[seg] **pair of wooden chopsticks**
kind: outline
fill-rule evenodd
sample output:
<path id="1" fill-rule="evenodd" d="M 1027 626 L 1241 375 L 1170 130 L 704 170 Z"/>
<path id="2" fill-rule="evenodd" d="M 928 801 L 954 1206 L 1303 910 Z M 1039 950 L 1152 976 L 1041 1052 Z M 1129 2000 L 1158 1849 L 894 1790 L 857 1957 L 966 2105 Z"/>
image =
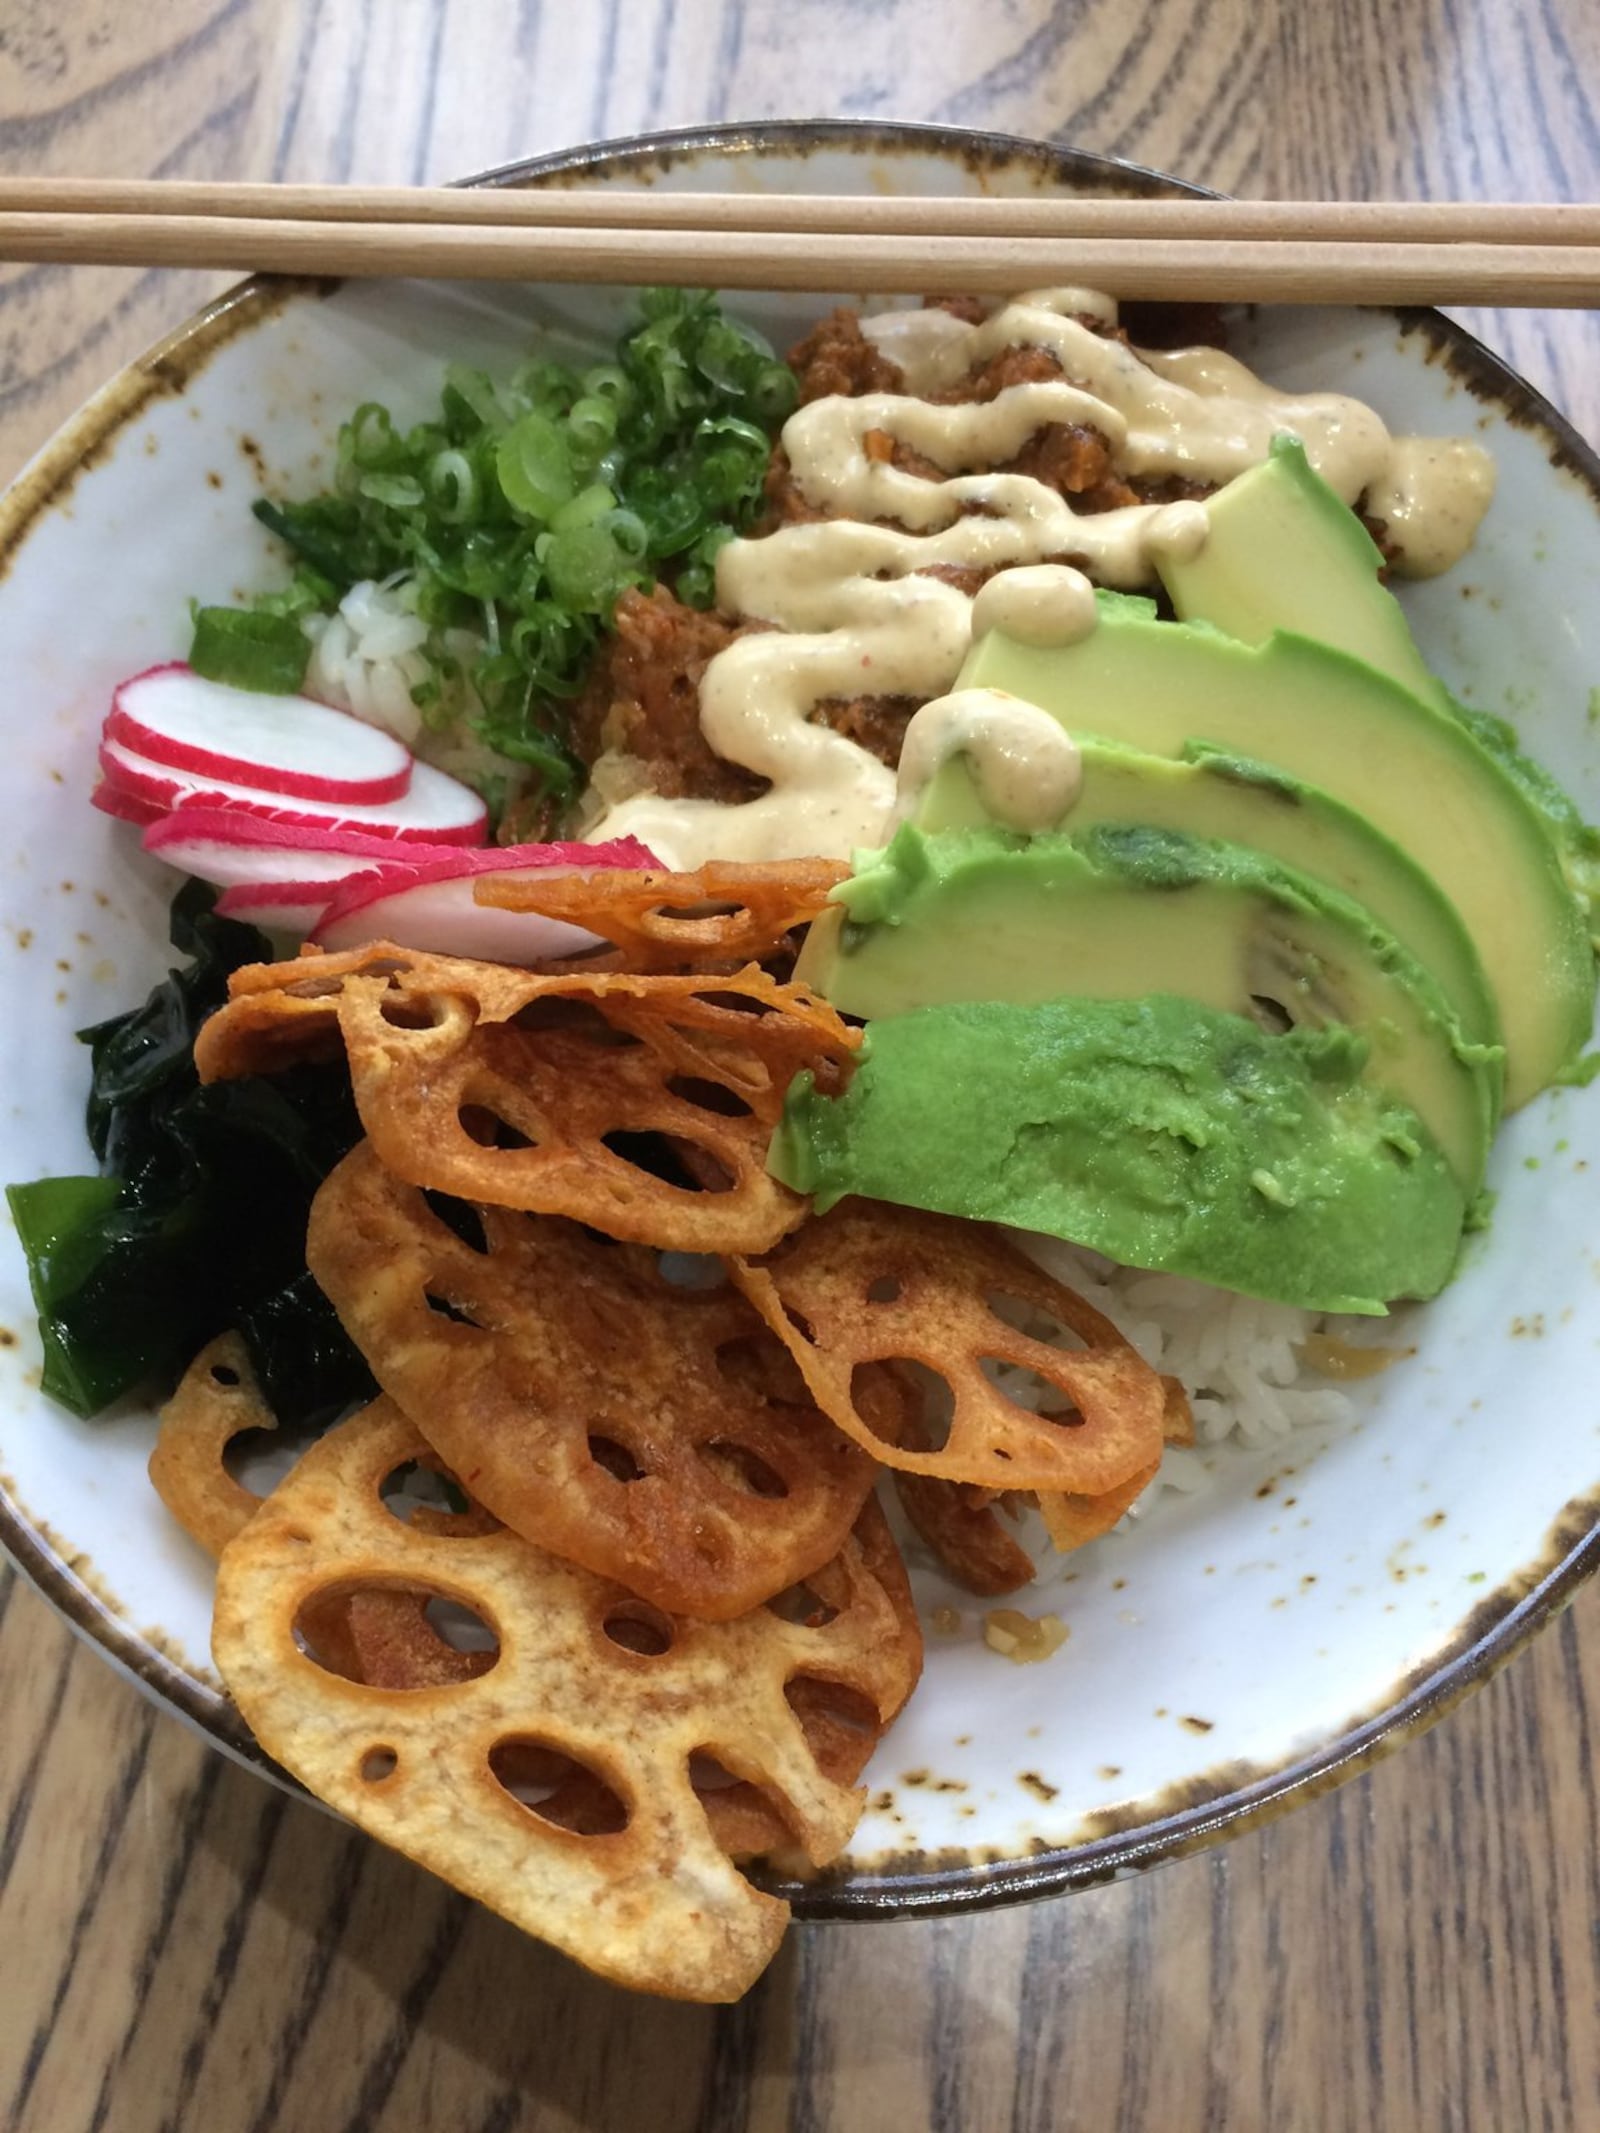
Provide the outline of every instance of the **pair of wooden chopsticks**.
<path id="1" fill-rule="evenodd" d="M 1573 307 L 1600 306 L 1600 209 L 1593 206 L 1260 202 L 1170 198 L 800 196 L 631 189 L 372 188 L 0 178 L 0 260 L 136 266 L 185 266 L 344 276 L 380 275 L 850 291 L 1006 293 L 1050 284 L 1081 283 L 1119 298 L 1317 303 L 1449 303 Z"/>

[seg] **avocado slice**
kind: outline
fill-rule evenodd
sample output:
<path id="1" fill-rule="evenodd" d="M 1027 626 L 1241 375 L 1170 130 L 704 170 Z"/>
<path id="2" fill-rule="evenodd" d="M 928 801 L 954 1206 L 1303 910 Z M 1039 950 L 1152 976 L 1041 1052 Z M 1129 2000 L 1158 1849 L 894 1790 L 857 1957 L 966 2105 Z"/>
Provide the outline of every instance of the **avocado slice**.
<path id="1" fill-rule="evenodd" d="M 1368 1042 L 1368 1078 L 1421 1117 L 1469 1194 L 1478 1188 L 1497 1115 L 1496 1051 L 1467 1043 L 1437 983 L 1364 908 L 1329 887 L 1243 847 L 1161 830 L 1111 827 L 1024 839 L 992 828 L 930 837 L 909 825 L 833 894 L 847 914 L 843 926 L 813 934 L 796 973 L 844 1012 L 870 1019 L 963 1000 L 1035 1003 L 1068 995 L 1109 1000 L 1166 993 L 1260 1022 L 1269 1029 L 1351 1027 Z"/>
<path id="2" fill-rule="evenodd" d="M 1137 999 L 943 1005 L 870 1025 L 849 1089 L 830 1100 L 798 1076 L 768 1157 L 775 1174 L 825 1207 L 849 1193 L 1010 1224 L 1087 1245 L 1125 1264 L 1177 1273 L 1304 1309 L 1378 1313 L 1396 1296 L 1433 1296 L 1452 1275 L 1467 1204 L 1460 1180 L 1414 1116 L 1363 1079 L 1364 1044 L 1346 1029 L 1267 1034 L 1252 1022 L 1168 995 Z"/>
<path id="3" fill-rule="evenodd" d="M 1275 439 L 1267 460 L 1238 477 L 1202 504 L 1209 525 L 1205 544 L 1192 556 L 1160 552 L 1153 557 L 1180 620 L 1207 623 L 1246 643 L 1263 644 L 1275 630 L 1293 631 L 1361 659 L 1431 705 L 1462 722 L 1534 806 L 1555 846 L 1568 884 L 1593 911 L 1600 898 L 1600 838 L 1549 774 L 1523 752 L 1509 722 L 1458 702 L 1425 664 L 1401 605 L 1381 581 L 1382 557 L 1362 523 L 1310 465 L 1300 441 L 1286 434 Z"/>
<path id="4" fill-rule="evenodd" d="M 1048 710 L 1072 731 L 1117 740 L 1158 755 L 1180 758 L 1194 738 L 1272 765 L 1365 816 L 1372 827 L 1409 852 L 1454 906 L 1473 941 L 1499 1012 L 1506 1047 L 1505 1102 L 1513 1109 L 1557 1077 L 1587 1041 L 1593 1016 L 1595 976 L 1583 902 L 1568 885 L 1539 810 L 1465 726 L 1355 658 L 1282 631 L 1255 648 L 1206 628 L 1157 621 L 1150 601 L 1100 593 L 1098 627 L 1071 645 L 1040 650 L 990 632 L 973 647 L 957 685 L 1005 689 Z"/>
<path id="5" fill-rule="evenodd" d="M 1328 644 L 1376 669 L 1441 711 L 1450 709 L 1447 693 L 1422 658 L 1400 604 L 1381 582 L 1383 556 L 1360 520 L 1311 466 L 1299 439 L 1281 433 L 1264 461 L 1226 484 L 1202 504 L 1208 523 L 1206 542 L 1192 555 L 1155 553 L 1154 561 L 1180 620 L 1207 622 L 1246 644 L 1261 645 L 1280 628 Z"/>
<path id="6" fill-rule="evenodd" d="M 1150 826 L 1241 844 L 1330 885 L 1361 904 L 1437 979 L 1467 1039 L 1489 1047 L 1501 1043 L 1499 1018 L 1475 949 L 1453 905 L 1406 853 L 1359 814 L 1273 767 L 1197 742 L 1186 743 L 1181 761 L 1152 756 L 1116 743 L 1083 736 L 1081 788 L 1060 827 L 1071 833 L 1101 825 Z M 965 758 L 958 755 L 942 765 L 928 786 L 914 820 L 929 833 L 992 823 Z"/>

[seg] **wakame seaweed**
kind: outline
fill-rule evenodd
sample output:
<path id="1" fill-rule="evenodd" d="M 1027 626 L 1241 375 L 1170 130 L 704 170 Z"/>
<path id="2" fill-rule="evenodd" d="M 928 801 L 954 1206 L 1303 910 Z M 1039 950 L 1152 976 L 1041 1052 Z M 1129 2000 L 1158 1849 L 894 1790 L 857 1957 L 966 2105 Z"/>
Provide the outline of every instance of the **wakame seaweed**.
<path id="1" fill-rule="evenodd" d="M 45 1350 L 44 1391 L 89 1417 L 148 1379 L 169 1386 L 207 1340 L 233 1327 L 244 1337 L 264 1391 L 282 1422 L 299 1423 L 371 1394 L 370 1374 L 305 1268 L 305 1233 L 311 1200 L 321 1180 L 361 1135 L 344 1065 L 300 1065 L 281 1075 L 200 1086 L 192 1051 L 199 1024 L 226 999 L 228 974 L 245 963 L 271 959 L 271 946 L 255 929 L 215 916 L 211 888 L 190 880 L 172 902 L 171 940 L 187 962 L 169 972 L 141 1007 L 78 1033 L 93 1057 L 86 1127 L 102 1173 L 10 1187 L 7 1195 L 26 1257 Z"/>

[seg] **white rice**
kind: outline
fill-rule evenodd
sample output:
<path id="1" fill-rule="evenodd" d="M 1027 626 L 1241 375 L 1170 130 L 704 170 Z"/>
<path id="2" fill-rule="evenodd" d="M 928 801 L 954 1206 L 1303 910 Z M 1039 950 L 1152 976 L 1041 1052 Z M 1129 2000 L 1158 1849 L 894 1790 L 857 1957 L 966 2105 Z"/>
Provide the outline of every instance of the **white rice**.
<path id="1" fill-rule="evenodd" d="M 303 626 L 313 645 L 304 685 L 309 695 L 389 731 L 411 748 L 423 732 L 422 712 L 411 693 L 432 671 L 424 650 L 429 634 L 428 625 L 415 611 L 413 586 L 406 580 L 361 581 L 351 587 L 333 614 L 307 617 Z"/>
<path id="2" fill-rule="evenodd" d="M 304 688 L 314 697 L 393 733 L 423 761 L 483 791 L 495 781 L 513 796 L 527 774 L 479 739 L 474 728 L 482 706 L 466 675 L 485 650 L 485 637 L 459 628 L 444 633 L 442 648 L 460 671 L 444 682 L 438 718 L 429 724 L 411 691 L 434 674 L 427 624 L 415 613 L 415 583 L 404 574 L 382 581 L 362 581 L 351 587 L 333 614 L 308 616 L 302 624 L 313 645 Z"/>
<path id="3" fill-rule="evenodd" d="M 1195 1423 L 1195 1447 L 1167 1447 L 1157 1480 L 1117 1530 L 1124 1533 L 1167 1490 L 1193 1495 L 1213 1486 L 1219 1446 L 1250 1452 L 1313 1425 L 1344 1424 L 1353 1419 L 1356 1407 L 1349 1394 L 1318 1376 L 1301 1358 L 1308 1338 L 1322 1332 L 1350 1345 L 1394 1346 L 1395 1322 L 1318 1313 L 1236 1295 L 1196 1281 L 1117 1265 L 1090 1251 L 1032 1233 L 1010 1232 L 1011 1241 L 1045 1271 L 1069 1285 L 1111 1320 L 1151 1366 L 1180 1380 L 1189 1396 Z M 1057 1556 L 1036 1513 L 1026 1514 L 1016 1535 L 1035 1557 L 1044 1585 L 1072 1559 Z M 1010 1397 L 1031 1406 L 1044 1392 L 1031 1378 L 1020 1382 L 1001 1365 L 995 1376 Z"/>
<path id="4" fill-rule="evenodd" d="M 1374 1324 L 1244 1297 L 1193 1280 L 1119 1266 L 1088 1250 L 1035 1234 L 1011 1232 L 1012 1241 L 1047 1272 L 1071 1286 L 1111 1320 L 1151 1366 L 1180 1380 L 1189 1396 L 1194 1416 L 1197 1449 L 1235 1439 L 1252 1448 L 1306 1425 L 1346 1420 L 1353 1410 L 1349 1395 L 1307 1371 L 1300 1356 L 1313 1333 L 1330 1332 L 1345 1340 Z M 1164 1479 L 1184 1472 L 1181 1449 L 1162 1462 Z"/>

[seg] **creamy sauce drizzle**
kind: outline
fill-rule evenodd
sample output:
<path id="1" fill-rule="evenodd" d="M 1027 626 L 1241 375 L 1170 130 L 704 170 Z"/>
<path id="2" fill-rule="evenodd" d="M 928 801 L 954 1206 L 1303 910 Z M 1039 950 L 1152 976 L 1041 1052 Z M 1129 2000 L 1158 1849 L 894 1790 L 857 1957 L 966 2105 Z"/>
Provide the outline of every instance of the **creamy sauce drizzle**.
<path id="1" fill-rule="evenodd" d="M 608 809 L 587 833 L 599 839 L 635 834 L 672 865 L 848 852 L 883 841 L 896 817 L 896 773 L 809 716 L 827 698 L 899 696 L 940 699 L 956 680 L 975 631 L 998 627 L 1036 642 L 1065 642 L 1094 625 L 1090 582 L 1132 591 L 1152 583 L 1157 553 L 1192 553 L 1206 537 L 1203 507 L 1179 502 L 1084 514 L 1032 476 L 990 473 L 1048 424 L 1086 425 L 1105 437 L 1121 474 L 1223 483 L 1263 460 L 1278 432 L 1299 436 L 1313 465 L 1347 503 L 1367 495 L 1398 547 L 1397 568 L 1427 576 L 1464 554 L 1493 490 L 1492 462 L 1468 442 L 1393 438 L 1374 411 L 1340 394 L 1281 395 L 1232 358 L 1211 348 L 1138 354 L 1084 325 L 1081 313 L 1114 323 L 1115 305 L 1091 291 L 1064 289 L 1022 295 L 973 325 L 936 309 L 891 313 L 863 321 L 864 329 L 905 374 L 906 393 L 826 397 L 796 411 L 782 433 L 795 478 L 810 503 L 837 516 L 726 545 L 717 561 L 718 602 L 727 613 L 776 625 L 738 640 L 712 660 L 701 683 L 701 728 L 715 752 L 771 781 L 757 800 L 733 805 L 636 794 Z M 1044 347 L 1061 361 L 1062 379 L 1015 384 L 985 403 L 933 404 L 919 395 L 954 387 L 976 366 L 1013 347 Z M 930 722 L 947 750 L 999 766 L 1004 749 L 983 751 L 968 709 Z M 885 433 L 943 471 L 941 480 L 903 471 L 868 452 L 868 433 Z M 956 587 L 920 573 L 940 563 L 995 572 L 974 601 Z M 933 741 L 918 740 L 918 766 Z"/>
<path id="2" fill-rule="evenodd" d="M 945 762 L 959 755 L 969 760 L 977 790 L 988 812 L 1006 827 L 1031 834 L 1050 829 L 1064 817 L 1078 794 L 1082 771 L 1080 749 L 1057 720 L 1037 706 L 999 689 L 975 688 L 956 691 L 922 706 L 908 724 L 900 757 L 895 822 L 912 817 L 924 791 Z"/>

